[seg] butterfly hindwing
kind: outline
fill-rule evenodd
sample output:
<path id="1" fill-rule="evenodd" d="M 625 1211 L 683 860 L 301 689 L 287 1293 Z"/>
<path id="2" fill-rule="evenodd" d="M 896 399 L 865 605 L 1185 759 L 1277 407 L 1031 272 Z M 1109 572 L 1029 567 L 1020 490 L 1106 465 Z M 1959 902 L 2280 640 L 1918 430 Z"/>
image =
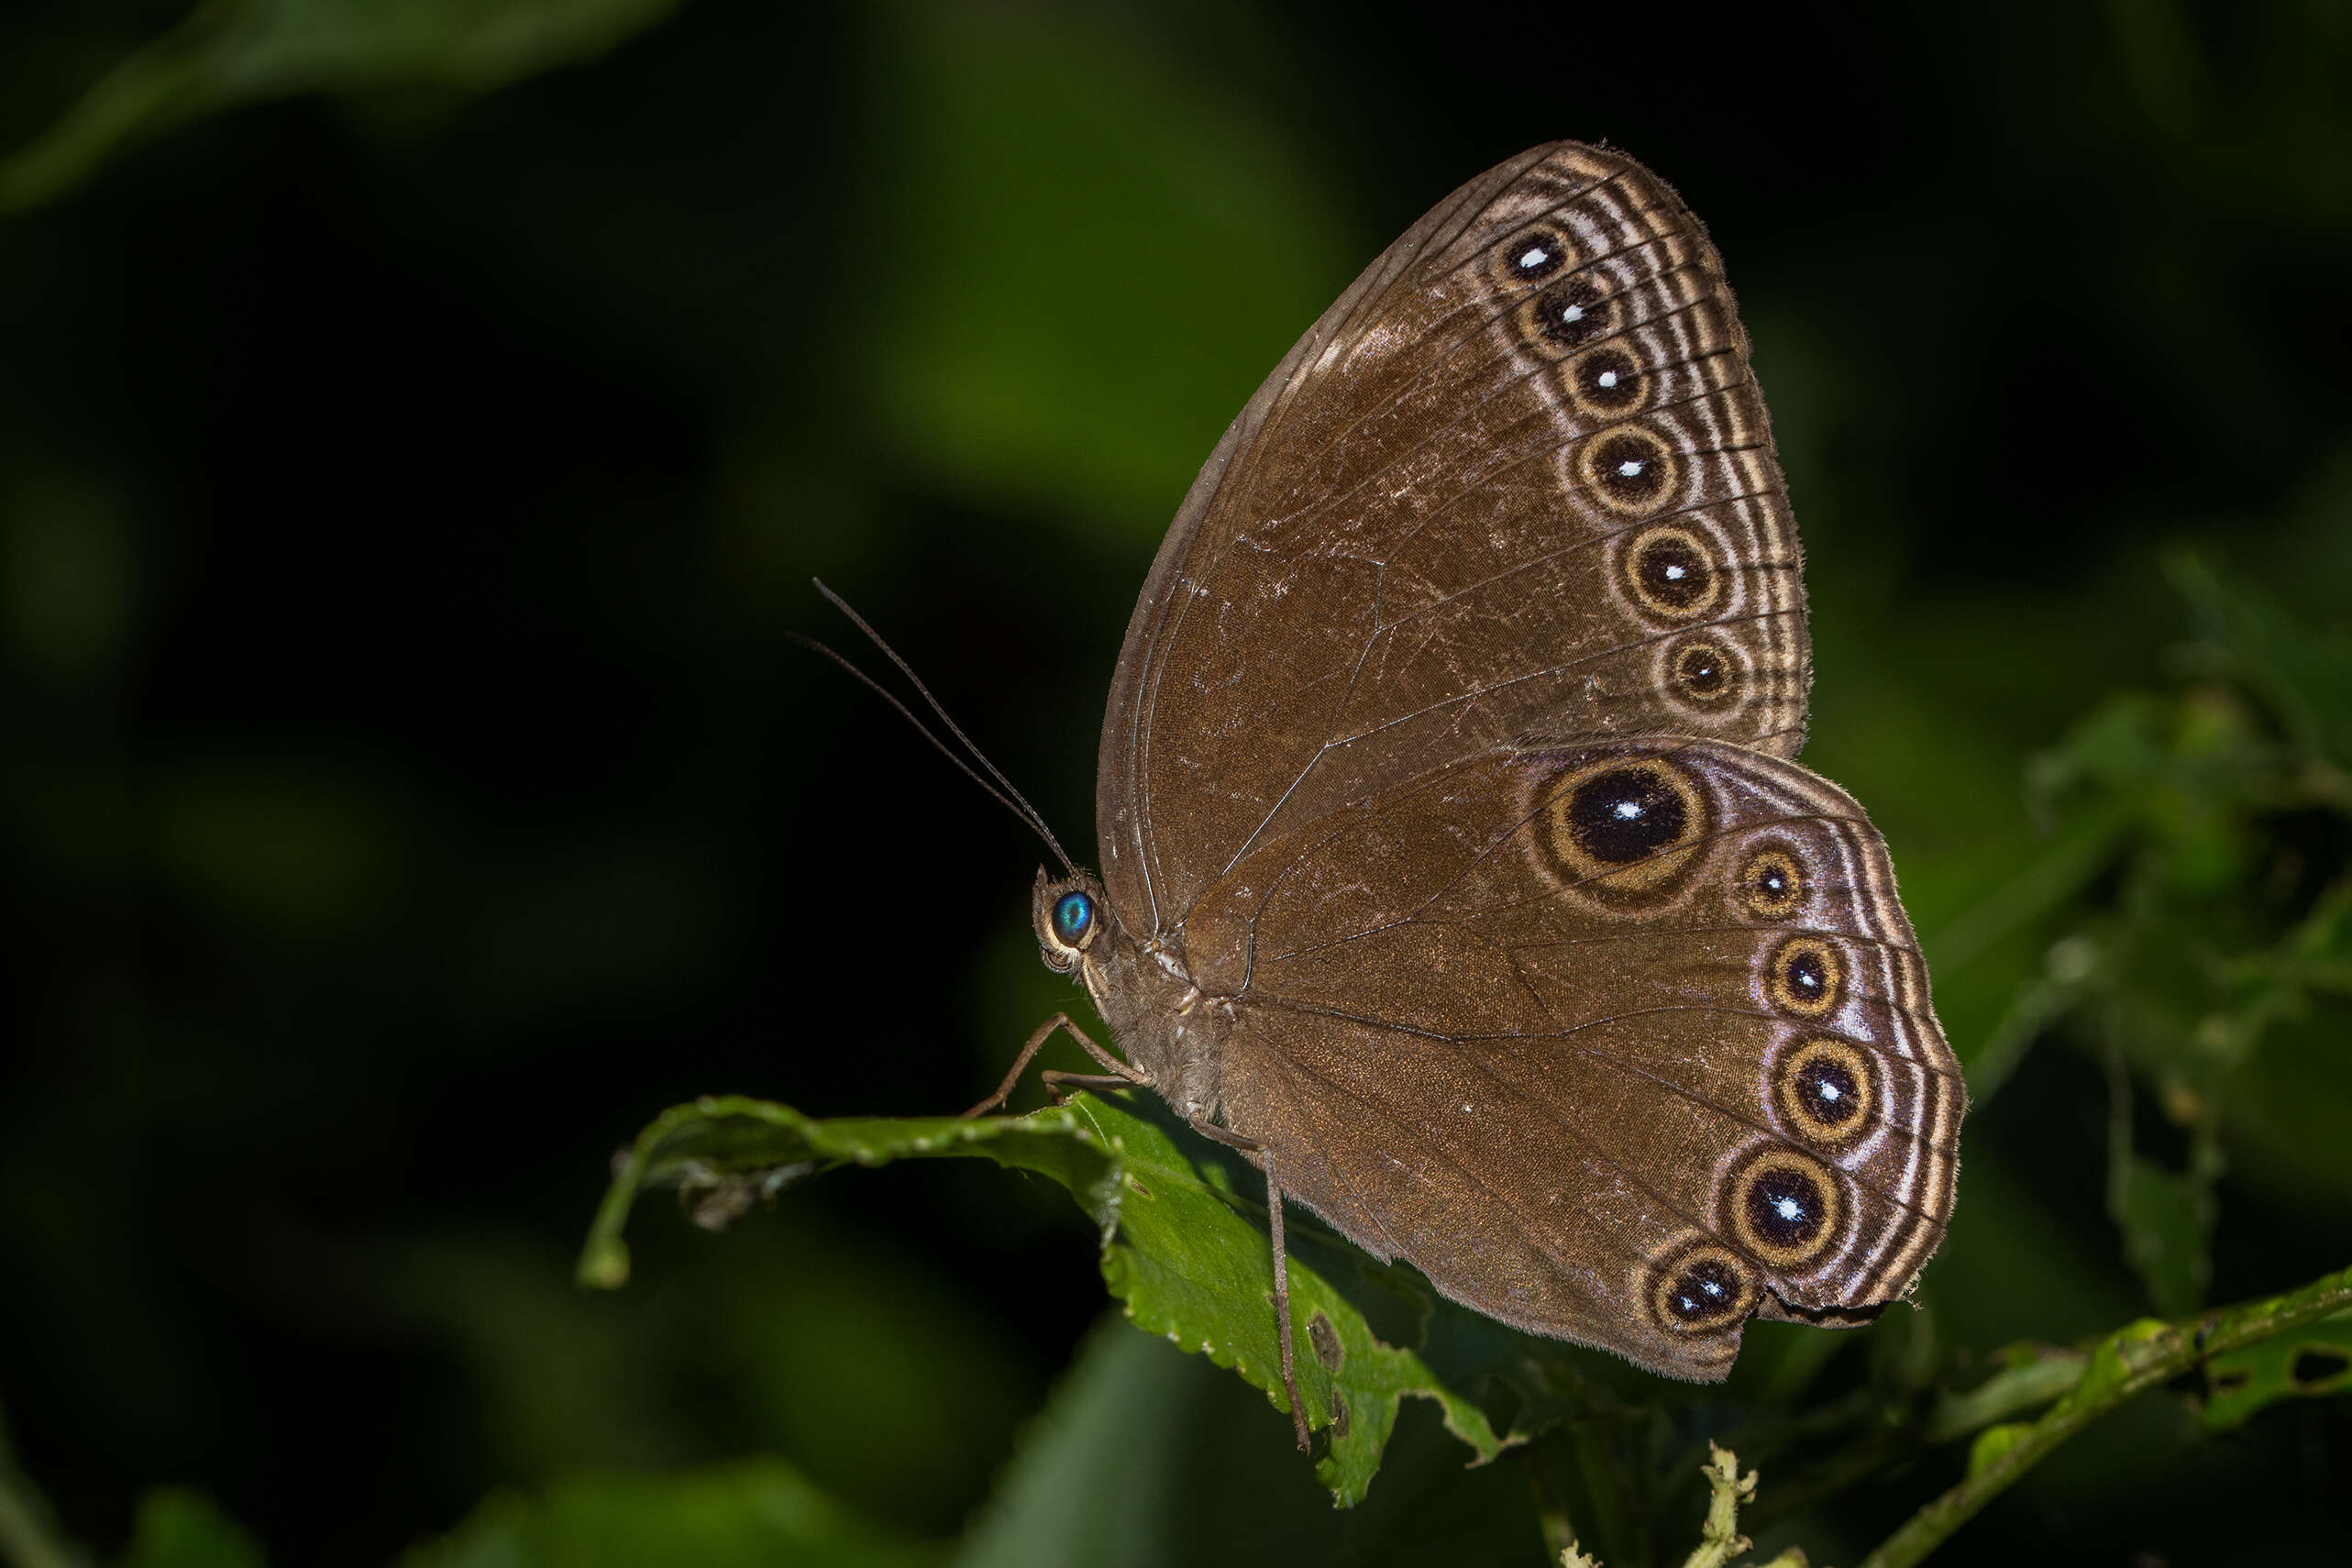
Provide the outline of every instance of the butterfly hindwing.
<path id="1" fill-rule="evenodd" d="M 1220 1081 L 1229 1126 L 1271 1147 L 1293 1193 L 1373 1251 L 1408 1256 L 1448 1293 L 1519 1326 L 1613 1349 L 1652 1369 L 1701 1379 L 1721 1375 L 1750 1310 L 1850 1320 L 1898 1294 L 1939 1241 L 1951 1199 L 1962 1091 L 1880 836 L 1850 796 L 1794 764 L 1717 742 L 1655 739 L 1517 747 L 1445 767 L 1252 854 L 1214 887 L 1187 924 L 1199 980 L 1236 1002 Z"/>

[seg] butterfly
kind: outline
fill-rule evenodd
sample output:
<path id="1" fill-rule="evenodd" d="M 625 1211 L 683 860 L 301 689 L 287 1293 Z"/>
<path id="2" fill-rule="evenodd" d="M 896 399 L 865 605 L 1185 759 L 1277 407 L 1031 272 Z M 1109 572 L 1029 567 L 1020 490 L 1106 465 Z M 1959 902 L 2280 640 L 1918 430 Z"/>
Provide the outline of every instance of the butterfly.
<path id="1" fill-rule="evenodd" d="M 1032 911 L 1043 962 L 1083 980 L 1120 1054 L 1056 1017 L 1027 1044 L 993 1108 L 1054 1029 L 1072 1032 L 1107 1071 L 1054 1086 L 1149 1086 L 1202 1133 L 1246 1151 L 1265 1172 L 1285 1383 L 1302 1448 L 1309 1430 L 1293 1369 L 1282 1205 L 1295 1199 L 1375 1258 L 1411 1263 L 1447 1297 L 1516 1328 L 1602 1348 L 1669 1377 L 1725 1377 L 1750 1317 L 1851 1325 L 1907 1290 L 1949 1219 L 1965 1093 L 1881 835 L 1846 791 L 1799 765 L 1811 675 L 1801 551 L 1742 326 L 1707 233 L 1666 183 L 1622 153 L 1564 141 L 1515 158 L 1454 191 L 1373 262 L 1276 366 L 1212 452 L 1167 533 L 1128 627 L 1101 733 L 1097 806 L 1101 872 L 1038 873 Z"/>

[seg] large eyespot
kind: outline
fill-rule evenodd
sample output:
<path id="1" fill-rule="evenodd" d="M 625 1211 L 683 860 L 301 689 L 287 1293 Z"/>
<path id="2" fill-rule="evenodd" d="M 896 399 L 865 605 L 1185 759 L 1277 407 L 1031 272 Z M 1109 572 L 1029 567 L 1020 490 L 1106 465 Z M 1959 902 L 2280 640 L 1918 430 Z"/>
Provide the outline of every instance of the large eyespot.
<path id="1" fill-rule="evenodd" d="M 1780 844 L 1766 844 L 1754 851 L 1741 867 L 1734 889 L 1740 904 L 1753 918 L 1776 922 L 1790 918 L 1804 905 L 1807 891 L 1804 875 L 1794 852 Z"/>
<path id="2" fill-rule="evenodd" d="M 1579 892 L 1613 901 L 1629 899 L 1645 901 L 1670 891 L 1689 868 L 1711 828 L 1708 797 L 1689 772 L 1662 756 L 1604 756 L 1552 781 L 1541 812 L 1540 843 L 1549 851 L 1547 870 Z"/>
<path id="3" fill-rule="evenodd" d="M 1769 1069 L 1773 1101 L 1785 1126 L 1811 1143 L 1832 1145 L 1842 1143 L 1868 1127 L 1876 1098 L 1869 1056 L 1849 1041 L 1825 1036 L 1806 1036 L 1778 1056 Z"/>
<path id="4" fill-rule="evenodd" d="M 1837 1241 L 1844 1203 L 1835 1173 L 1818 1160 L 1791 1147 L 1770 1146 L 1736 1166 L 1724 1200 L 1730 1230 L 1745 1250 L 1777 1269 L 1798 1267 L 1820 1257 Z"/>
<path id="5" fill-rule="evenodd" d="M 1682 790 L 1657 767 L 1630 767 L 1610 770 L 1584 780 L 1568 794 L 1562 816 L 1581 850 L 1595 859 L 1613 865 L 1624 865 L 1647 858 L 1682 841 L 1688 830 L 1688 812 Z"/>
<path id="6" fill-rule="evenodd" d="M 1584 488 L 1608 510 L 1629 515 L 1646 515 L 1662 508 L 1674 498 L 1680 487 L 1679 463 L 1662 440 L 1639 424 L 1626 424 L 1600 432 L 1584 444 L 1577 455 L 1578 478 Z"/>
<path id="7" fill-rule="evenodd" d="M 1656 1268 L 1651 1294 L 1651 1313 L 1658 1326 L 1675 1333 L 1694 1333 L 1719 1328 L 1743 1320 L 1753 1308 L 1757 1288 L 1752 1269 L 1732 1251 L 1718 1244 L 1701 1242 L 1672 1254 Z"/>
<path id="8" fill-rule="evenodd" d="M 1522 337 L 1549 356 L 1558 357 L 1615 331 L 1617 307 L 1589 277 L 1573 276 L 1522 304 L 1518 317 Z"/>
<path id="9" fill-rule="evenodd" d="M 1722 597 L 1723 581 L 1703 536 L 1687 528 L 1662 525 L 1641 531 L 1622 552 L 1620 561 L 1625 584 L 1644 611 L 1660 619 L 1673 622 L 1697 621 L 1716 610 Z"/>
<path id="10" fill-rule="evenodd" d="M 1063 896 L 1055 905 L 1052 919 L 1055 935 L 1065 944 L 1071 947 L 1082 946 L 1094 926 L 1096 916 L 1094 901 L 1085 891 L 1074 890 Z"/>
<path id="11" fill-rule="evenodd" d="M 1826 941 L 1804 935 L 1784 940 L 1770 957 L 1765 984 L 1772 1005 L 1783 1011 L 1805 1019 L 1821 1019 L 1837 1010 L 1842 1000 L 1843 965 L 1839 951 Z"/>
<path id="12" fill-rule="evenodd" d="M 1515 287 L 1536 283 L 1556 275 L 1574 260 L 1574 249 L 1564 236 L 1549 226 L 1536 226 L 1508 239 L 1496 253 L 1496 278 L 1507 286 Z"/>
<path id="13" fill-rule="evenodd" d="M 1640 407 L 1648 398 L 1648 381 L 1635 357 L 1618 344 L 1606 344 L 1585 351 L 1569 363 L 1562 375 L 1571 398 L 1582 412 L 1601 420 L 1618 418 Z"/>

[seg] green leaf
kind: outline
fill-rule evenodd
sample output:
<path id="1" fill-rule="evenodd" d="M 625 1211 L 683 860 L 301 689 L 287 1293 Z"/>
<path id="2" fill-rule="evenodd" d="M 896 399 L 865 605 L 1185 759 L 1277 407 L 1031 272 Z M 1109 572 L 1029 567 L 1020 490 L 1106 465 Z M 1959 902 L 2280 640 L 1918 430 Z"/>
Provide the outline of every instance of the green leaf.
<path id="1" fill-rule="evenodd" d="M 69 191 L 122 147 L 147 134 L 233 106 L 308 92 L 422 85 L 465 93 L 483 93 L 555 66 L 591 59 L 667 16 L 679 0 L 207 0 L 177 28 L 120 61 L 35 142 L 0 162 L 0 212 L 30 208 Z"/>
<path id="2" fill-rule="evenodd" d="M 2326 1397 L 2352 1390 L 2352 1311 L 2304 1325 L 2247 1347 L 2213 1357 L 2205 1368 L 2209 1394 L 2201 1418 L 2209 1430 L 2226 1430 L 2238 1426 L 2260 1409 L 2281 1399 Z"/>
<path id="3" fill-rule="evenodd" d="M 955 1568 L 1145 1568 L 1171 1560 L 1165 1525 L 1188 1506 L 1175 1493 L 1182 1462 L 1178 1448 L 1187 1434 L 1177 1415 L 1188 1370 L 1183 1359 L 1110 1321 L 1092 1333 L 1045 1412 L 1028 1430 L 1004 1482 L 967 1535 Z"/>
<path id="4" fill-rule="evenodd" d="M 2032 1427 L 2030 1422 L 2013 1422 L 1992 1426 L 1980 1432 L 1971 1446 L 1966 1473 L 1972 1477 L 1980 1474 L 2002 1459 Z"/>
<path id="5" fill-rule="evenodd" d="M 495 1494 L 449 1536 L 406 1552 L 403 1568 L 663 1568 L 675 1563 L 702 1568 L 929 1568 L 944 1555 L 939 1547 L 903 1537 L 853 1516 L 786 1463 L 773 1458 L 756 1458 L 701 1471 L 667 1475 L 580 1474 L 555 1483 L 537 1496 Z"/>
<path id="6" fill-rule="evenodd" d="M 1016 1118 L 813 1121 L 785 1106 L 743 1099 L 712 1099 L 673 1109 L 652 1123 L 624 1161 L 595 1221 L 579 1269 L 582 1282 L 611 1288 L 625 1281 L 630 1263 L 620 1233 L 635 1198 L 648 1187 L 678 1187 L 698 1223 L 721 1226 L 763 1197 L 822 1169 L 907 1158 L 977 1157 L 1050 1176 L 1069 1189 L 1101 1229 L 1103 1277 L 1133 1324 L 1234 1371 L 1285 1409 L 1271 1297 L 1271 1255 L 1252 1169 L 1199 1141 L 1157 1107 L 1080 1095 L 1068 1105 Z M 1572 1347 L 1519 1334 L 1446 1302 L 1412 1269 L 1381 1265 L 1311 1224 L 1293 1223 L 1289 1238 L 1296 1369 L 1311 1425 L 1321 1433 L 1316 1474 L 1342 1507 L 1363 1499 L 1407 1395 L 1435 1400 L 1446 1428 L 1482 1462 L 1594 1401 L 1592 1378 L 1618 1375 Z M 1508 1406 L 1508 1420 L 1488 1413 L 1488 1400 Z"/>
<path id="7" fill-rule="evenodd" d="M 2187 1325 L 2141 1319 L 2114 1331 L 2091 1347 L 2078 1380 L 2037 1419 L 1988 1428 L 1973 1443 L 1964 1480 L 1922 1507 L 1861 1561 L 1861 1568 L 1910 1568 L 1993 1499 L 2085 1426 L 2137 1395 L 2192 1371 L 2201 1363 L 2222 1364 L 2240 1353 L 2352 1311 L 2352 1268 L 2323 1276 L 2288 1294 L 2207 1313 Z"/>
<path id="8" fill-rule="evenodd" d="M 138 1503 L 130 1545 L 117 1562 L 119 1568 L 260 1568 L 267 1559 L 255 1538 L 205 1494 L 186 1487 L 163 1487 L 147 1493 Z"/>
<path id="9" fill-rule="evenodd" d="M 1433 1404 L 1405 1409 L 1384 1458 L 1378 1485 L 1359 1507 L 1333 1509 L 1309 1466 L 1297 1461 L 1289 1423 L 1271 1413 L 1255 1389 L 1108 1313 L 1082 1342 L 1055 1393 L 1023 1432 L 996 1492 L 966 1533 L 955 1568 L 1166 1568 L 1187 1563 L 1347 1563 L 1352 1568 L 1427 1568 L 1427 1564 L 1527 1564 L 1537 1536 L 1528 1507 L 1528 1474 L 1516 1462 L 1463 1469 L 1463 1449 L 1443 1430 Z M 1693 1477 L 1676 1473 L 1681 1496 L 1688 1496 Z"/>
<path id="10" fill-rule="evenodd" d="M 665 1111 L 635 1141 L 600 1208 L 578 1270 L 581 1283 L 610 1289 L 625 1283 L 631 1264 L 621 1232 L 635 1198 L 645 1187 L 676 1187 L 690 1200 L 696 1223 L 719 1230 L 758 1199 L 819 1170 L 846 1164 L 878 1165 L 913 1157 L 977 1156 L 1049 1176 L 1070 1190 L 1107 1235 L 1117 1220 L 1121 1194 L 1118 1157 L 1075 1110 L 1060 1107 L 1020 1118 L 842 1119 L 820 1121 L 782 1105 L 739 1097 L 710 1097 Z"/>
<path id="11" fill-rule="evenodd" d="M 1927 1443 L 1939 1443 L 2001 1421 L 2004 1418 L 2053 1402 L 2079 1384 L 2087 1359 L 2084 1353 L 2036 1343 L 2007 1345 L 1990 1358 L 1996 1369 L 1982 1383 L 1965 1391 L 1946 1390 L 1938 1394 L 1921 1435 Z M 1998 1456 L 1988 1451 L 1987 1459 Z"/>

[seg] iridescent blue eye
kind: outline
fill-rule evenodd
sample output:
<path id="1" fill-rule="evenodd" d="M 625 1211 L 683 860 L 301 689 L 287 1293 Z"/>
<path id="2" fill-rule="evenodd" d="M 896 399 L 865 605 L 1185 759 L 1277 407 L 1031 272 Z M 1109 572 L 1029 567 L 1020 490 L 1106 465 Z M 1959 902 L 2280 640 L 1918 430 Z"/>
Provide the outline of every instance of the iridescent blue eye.
<path id="1" fill-rule="evenodd" d="M 1055 934 L 1066 945 L 1077 946 L 1083 941 L 1092 925 L 1095 914 L 1093 900 L 1086 892 L 1073 891 L 1064 896 L 1055 906 L 1053 922 Z"/>

